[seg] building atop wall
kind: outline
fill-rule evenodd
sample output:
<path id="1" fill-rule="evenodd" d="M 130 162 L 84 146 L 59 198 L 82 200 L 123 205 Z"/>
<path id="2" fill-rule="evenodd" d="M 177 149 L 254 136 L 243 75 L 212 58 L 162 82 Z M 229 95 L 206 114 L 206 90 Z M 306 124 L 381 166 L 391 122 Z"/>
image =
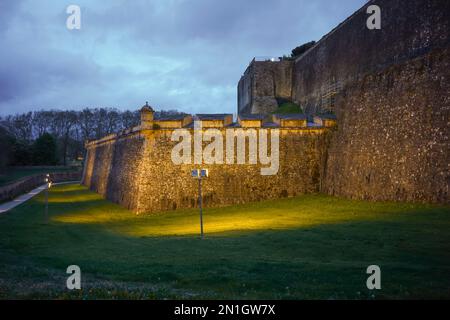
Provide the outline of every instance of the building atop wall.
<path id="1" fill-rule="evenodd" d="M 309 115 L 320 113 L 332 113 L 336 111 L 338 99 L 343 90 L 368 75 L 394 65 L 419 57 L 432 50 L 448 47 L 450 40 L 449 33 L 449 22 L 450 2 L 446 0 L 401 0 L 397 1 L 385 0 L 371 0 L 322 38 L 303 54 L 290 61 L 285 59 L 253 59 L 238 83 L 238 112 L 243 114 L 268 113 L 274 112 L 281 101 L 290 101 L 297 104 Z M 366 11 L 369 5 L 378 5 L 381 9 L 381 29 L 369 30 L 366 26 L 366 21 L 369 16 Z"/>
<path id="2" fill-rule="evenodd" d="M 279 103 L 279 101 L 290 100 L 292 95 L 292 79 L 293 61 L 281 58 L 254 58 L 242 76 L 238 84 L 238 114 L 269 114 L 276 111 Z"/>

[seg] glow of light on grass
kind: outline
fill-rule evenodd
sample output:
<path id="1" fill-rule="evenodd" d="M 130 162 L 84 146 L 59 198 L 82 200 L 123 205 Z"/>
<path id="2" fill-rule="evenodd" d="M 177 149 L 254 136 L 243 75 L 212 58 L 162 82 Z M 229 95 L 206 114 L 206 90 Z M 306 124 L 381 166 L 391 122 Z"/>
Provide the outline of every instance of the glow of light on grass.
<path id="1" fill-rule="evenodd" d="M 71 213 L 53 217 L 53 221 L 57 222 L 83 224 L 105 224 L 104 227 L 113 231 L 129 236 L 141 237 L 148 236 L 169 236 L 198 235 L 198 216 L 196 210 L 187 216 L 180 216 L 172 217 L 173 213 L 167 213 L 167 218 L 161 215 L 155 216 L 137 217 L 127 218 L 115 217 L 111 214 L 69 214 Z M 238 231 L 249 231 L 278 230 L 312 226 L 321 223 L 306 219 L 302 219 L 301 215 L 296 218 L 291 213 L 284 216 L 274 216 L 270 217 L 263 213 L 245 211 L 240 216 L 232 215 L 228 218 L 221 215 L 216 215 L 205 218 L 205 231 L 209 233 L 222 233 Z M 328 219 L 328 223 L 332 222 Z"/>
<path id="2" fill-rule="evenodd" d="M 63 214 L 53 216 L 53 222 L 80 224 L 97 224 L 111 231 L 128 236 L 138 237 L 198 235 L 198 215 L 196 209 L 186 210 L 179 212 L 170 212 L 154 215 L 140 216 L 136 217 L 130 212 L 124 209 L 117 210 L 112 204 L 110 210 L 94 208 L 84 211 L 76 210 L 76 212 L 67 211 Z M 321 224 L 328 224 L 349 221 L 349 216 L 335 216 L 329 215 L 325 218 L 320 214 L 316 214 L 313 210 L 309 211 L 301 210 L 287 210 L 269 207 L 264 210 L 249 210 L 244 208 L 240 211 L 231 211 L 227 208 L 207 210 L 205 221 L 205 231 L 210 234 L 227 233 L 244 231 L 282 230 L 309 227 Z"/>
<path id="3" fill-rule="evenodd" d="M 230 234 L 237 231 L 249 231 L 280 230 L 304 228 L 320 225 L 385 219 L 389 219 L 394 213 L 407 213 L 412 205 L 395 204 L 371 203 L 345 200 L 322 196 L 311 195 L 300 199 L 295 198 L 236 206 L 220 208 L 210 208 L 206 210 L 204 220 L 206 233 L 210 235 L 215 234 Z M 99 195 L 87 190 L 84 186 L 67 187 L 67 192 L 51 193 L 51 220 L 58 223 L 96 225 L 108 231 L 132 237 L 183 236 L 198 235 L 198 214 L 197 209 L 187 209 L 150 215 L 138 216 L 120 206 L 104 200 Z"/>
<path id="4" fill-rule="evenodd" d="M 227 233 L 239 231 L 252 231 L 275 230 L 289 229 L 309 225 L 304 223 L 288 221 L 280 221 L 276 219 L 255 219 L 242 217 L 238 219 L 234 218 L 225 219 L 221 219 L 217 221 L 213 218 L 205 219 L 204 229 L 206 234 L 221 233 Z M 167 224 L 155 226 L 150 223 L 146 225 L 138 225 L 123 228 L 119 231 L 129 236 L 143 237 L 144 236 L 153 236 L 196 235 L 198 234 L 198 219 L 193 219 L 187 224 Z"/>
<path id="5" fill-rule="evenodd" d="M 79 203 L 83 202 L 100 201 L 105 200 L 102 198 L 97 194 L 93 193 L 94 194 L 84 195 L 77 195 L 69 196 L 66 194 L 57 194 L 59 195 L 51 194 L 49 197 L 49 203 Z M 45 200 L 40 198 L 36 200 L 39 202 L 45 202 Z"/>

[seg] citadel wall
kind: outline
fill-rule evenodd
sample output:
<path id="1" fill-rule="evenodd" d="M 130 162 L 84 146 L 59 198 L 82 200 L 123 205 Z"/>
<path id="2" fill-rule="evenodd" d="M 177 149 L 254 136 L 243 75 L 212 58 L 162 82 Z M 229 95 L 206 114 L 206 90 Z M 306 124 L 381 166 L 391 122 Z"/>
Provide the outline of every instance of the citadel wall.
<path id="1" fill-rule="evenodd" d="M 292 93 L 292 100 L 301 105 L 309 115 L 324 110 L 335 110 L 335 97 L 346 85 L 361 80 L 365 75 L 380 71 L 392 65 L 399 64 L 423 55 L 433 49 L 444 48 L 450 46 L 450 2 L 446 0 L 372 0 L 326 35 L 304 54 L 296 60 L 293 68 Z M 373 4 L 378 5 L 381 9 L 381 30 L 369 30 L 366 26 L 366 21 L 369 16 L 366 12 L 367 7 Z"/>
<path id="2" fill-rule="evenodd" d="M 292 91 L 292 100 L 300 105 L 310 116 L 327 110 L 336 113 L 338 126 L 330 145 L 322 191 L 332 194 L 357 199 L 419 201 L 449 203 L 448 191 L 450 180 L 449 165 L 449 101 L 450 91 L 448 86 L 450 74 L 448 62 L 450 39 L 450 1 L 444 0 L 372 0 L 334 29 L 303 55 L 296 60 L 293 66 Z M 366 25 L 368 15 L 365 10 L 373 3 L 381 8 L 381 30 L 369 30 Z"/>
<path id="3" fill-rule="evenodd" d="M 220 164 L 205 165 L 185 164 L 177 165 L 172 162 L 171 151 L 178 142 L 170 141 L 173 130 L 167 129 L 141 130 L 126 136 L 117 136 L 101 141 L 95 141 L 87 144 L 86 170 L 83 183 L 93 190 L 101 194 L 107 199 L 120 204 L 138 213 L 161 211 L 196 207 L 198 196 L 198 182 L 191 177 L 191 170 L 201 167 L 209 170 L 209 177 L 203 181 L 203 201 L 205 207 L 214 207 L 297 195 L 319 191 L 323 173 L 326 146 L 328 142 L 330 129 L 317 127 L 310 128 L 280 128 L 279 170 L 277 175 L 261 176 L 260 168 L 268 166 L 259 164 Z M 223 135 L 228 128 L 218 128 Z M 261 128 L 254 129 L 257 133 Z"/>
<path id="4" fill-rule="evenodd" d="M 449 172 L 450 84 L 449 80 L 450 72 L 449 49 L 433 51 L 426 55 L 367 76 L 347 88 L 337 102 L 336 112 L 339 123 L 330 144 L 323 191 L 331 194 L 357 199 L 411 201 L 449 203 L 449 192 L 450 176 Z"/>
<path id="5" fill-rule="evenodd" d="M 141 172 L 141 166 L 145 144 L 145 139 L 141 136 L 139 131 L 135 131 L 131 133 L 112 135 L 100 140 L 91 142 L 86 145 L 87 150 L 86 154 L 85 167 L 82 183 L 109 200 L 118 203 L 127 208 L 134 211 L 137 209 L 139 192 L 139 187 Z"/>
<path id="6" fill-rule="evenodd" d="M 147 133 L 154 142 L 148 145 L 142 164 L 141 170 L 145 173 L 140 183 L 139 212 L 159 211 L 193 207 L 197 206 L 198 189 L 196 180 L 191 177 L 191 170 L 201 167 L 209 170 L 209 177 L 203 181 L 203 197 L 204 205 L 208 207 L 229 205 L 298 195 L 318 191 L 322 172 L 321 166 L 327 139 L 327 129 L 320 128 L 307 130 L 297 129 L 280 129 L 279 170 L 276 175 L 261 175 L 260 169 L 266 165 L 241 164 L 185 165 L 174 165 L 170 157 L 170 152 L 176 143 L 170 140 L 170 131 L 155 131 Z M 226 128 L 220 128 L 221 133 L 224 137 Z M 257 132 L 262 129 L 253 129 Z"/>
<path id="7" fill-rule="evenodd" d="M 204 180 L 205 206 L 217 206 L 289 196 L 319 191 L 355 199 L 434 202 L 449 203 L 448 188 L 450 180 L 449 167 L 449 69 L 449 39 L 450 3 L 446 0 L 426 0 L 397 1 L 380 0 L 371 1 L 326 36 L 295 62 L 293 67 L 286 63 L 279 71 L 275 66 L 282 62 L 251 64 L 238 85 L 238 110 L 240 114 L 271 112 L 275 98 L 289 94 L 311 114 L 329 108 L 337 115 L 337 129 L 307 127 L 301 128 L 280 128 L 280 170 L 276 176 L 261 176 L 260 165 L 225 165 L 201 166 L 210 169 L 211 178 Z M 175 142 L 170 141 L 171 129 L 161 129 L 137 130 L 88 143 L 84 183 L 107 198 L 139 213 L 193 207 L 197 202 L 197 181 L 190 177 L 190 169 L 197 169 L 199 165 L 174 165 L 169 155 Z M 366 26 L 366 7 L 371 4 L 378 4 L 382 9 L 382 30 L 368 30 Z M 257 97 L 262 98 L 260 106 L 253 107 L 252 102 Z M 289 69 L 293 72 L 289 85 Z"/>

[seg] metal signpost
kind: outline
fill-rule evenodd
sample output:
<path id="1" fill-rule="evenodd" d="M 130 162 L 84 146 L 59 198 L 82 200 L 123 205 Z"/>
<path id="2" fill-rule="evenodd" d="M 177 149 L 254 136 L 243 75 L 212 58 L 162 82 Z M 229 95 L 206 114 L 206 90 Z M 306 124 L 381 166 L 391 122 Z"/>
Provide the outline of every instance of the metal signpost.
<path id="1" fill-rule="evenodd" d="M 202 202 L 202 178 L 206 178 L 209 174 L 208 169 L 196 169 L 192 170 L 191 175 L 192 177 L 198 180 L 198 194 L 199 192 L 198 199 L 199 204 L 200 220 L 200 224 L 201 238 L 203 239 L 204 234 L 203 229 L 203 223 Z"/>

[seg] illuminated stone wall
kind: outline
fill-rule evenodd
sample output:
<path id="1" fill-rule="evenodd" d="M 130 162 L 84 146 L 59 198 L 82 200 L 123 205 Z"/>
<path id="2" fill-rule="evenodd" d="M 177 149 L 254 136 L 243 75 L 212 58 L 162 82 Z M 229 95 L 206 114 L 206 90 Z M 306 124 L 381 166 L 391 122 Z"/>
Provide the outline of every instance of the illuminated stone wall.
<path id="1" fill-rule="evenodd" d="M 449 203 L 449 111 L 449 90 L 450 0 L 371 0 L 321 39 L 317 44 L 294 62 L 292 76 L 292 100 L 301 105 L 309 116 L 327 110 L 336 112 L 338 129 L 330 145 L 322 191 L 335 195 L 358 199 L 435 202 Z M 368 15 L 365 10 L 371 5 L 378 5 L 381 9 L 381 30 L 369 30 L 366 26 Z M 250 72 L 243 79 L 255 79 Z M 267 71 L 266 78 L 270 81 L 271 73 Z M 260 74 L 258 80 L 265 77 Z"/>
<path id="2" fill-rule="evenodd" d="M 100 194 L 107 199 L 120 204 L 125 207 L 132 210 L 136 210 L 138 202 L 140 174 L 140 167 L 142 163 L 145 141 L 138 132 L 131 134 L 127 134 L 120 136 L 113 136 L 109 139 L 88 144 L 84 174 L 83 179 L 83 184 L 88 186 L 92 190 Z"/>
<path id="3" fill-rule="evenodd" d="M 280 153 L 278 174 L 271 176 L 261 176 L 260 168 L 268 165 L 235 164 L 231 165 L 220 164 L 206 165 L 175 165 L 171 159 L 172 148 L 177 143 L 170 140 L 172 129 L 145 130 L 126 136 L 117 136 L 113 138 L 88 144 L 88 149 L 84 182 L 89 188 L 101 194 L 107 199 L 120 204 L 138 213 L 153 212 L 193 207 L 197 206 L 198 182 L 191 177 L 191 170 L 200 167 L 209 169 L 210 177 L 203 181 L 204 207 L 212 207 L 300 195 L 319 191 L 321 176 L 323 174 L 324 154 L 329 136 L 330 129 L 320 128 L 280 128 Z M 225 135 L 225 128 L 219 128 L 223 135 Z"/>
<path id="4" fill-rule="evenodd" d="M 285 64 L 273 62 L 253 63 L 238 84 L 238 113 L 267 113 L 273 109 L 275 97 L 289 96 L 304 107 L 309 114 L 331 108 L 337 115 L 337 130 L 304 128 L 290 129 L 281 127 L 280 152 L 280 172 L 274 176 L 261 176 L 260 165 L 225 165 L 203 166 L 210 169 L 211 177 L 204 182 L 205 206 L 217 206 L 284 197 L 319 191 L 355 199 L 434 202 L 449 203 L 449 96 L 449 41 L 450 1 L 446 0 L 371 1 L 322 39 L 293 65 L 290 61 Z M 189 172 L 199 165 L 174 165 L 169 157 L 175 142 L 170 141 L 171 129 L 135 131 L 93 142 L 88 145 L 84 183 L 107 198 L 140 213 L 191 207 L 196 206 L 197 186 Z M 366 29 L 366 7 L 372 4 L 378 4 L 382 10 L 382 30 L 371 30 Z M 335 92 L 332 100 L 324 98 L 330 91 Z"/>
<path id="5" fill-rule="evenodd" d="M 449 203 L 449 192 L 450 174 L 449 170 L 450 156 L 449 130 L 450 126 L 450 66 L 449 49 L 432 52 L 425 56 L 400 65 L 390 67 L 382 72 L 369 75 L 345 90 L 337 105 L 338 129 L 333 137 L 329 151 L 324 191 L 330 194 L 358 199 L 414 201 Z"/>

